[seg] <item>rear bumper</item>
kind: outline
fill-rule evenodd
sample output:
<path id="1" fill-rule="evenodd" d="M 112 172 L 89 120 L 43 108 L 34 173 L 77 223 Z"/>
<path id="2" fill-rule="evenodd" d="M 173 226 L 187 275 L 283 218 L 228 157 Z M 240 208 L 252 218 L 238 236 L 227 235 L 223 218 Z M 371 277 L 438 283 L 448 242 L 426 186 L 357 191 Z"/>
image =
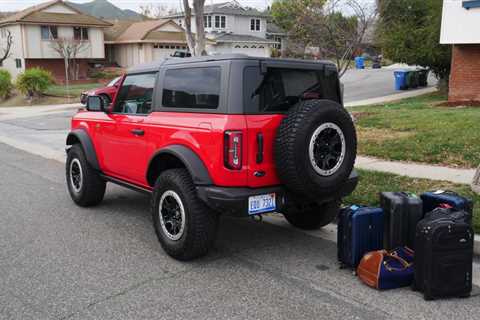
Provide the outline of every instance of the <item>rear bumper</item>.
<path id="1" fill-rule="evenodd" d="M 248 199 L 252 196 L 274 193 L 276 194 L 276 211 L 281 211 L 288 199 L 286 198 L 295 197 L 282 186 L 278 186 L 262 188 L 238 188 L 211 186 L 197 186 L 198 197 L 205 202 L 211 208 L 223 214 L 227 214 L 237 216 L 248 216 Z M 317 200 L 319 202 L 327 202 L 340 199 L 352 193 L 355 189 L 358 183 L 358 176 L 357 171 L 353 170 L 346 182 L 330 194 L 324 196 Z"/>

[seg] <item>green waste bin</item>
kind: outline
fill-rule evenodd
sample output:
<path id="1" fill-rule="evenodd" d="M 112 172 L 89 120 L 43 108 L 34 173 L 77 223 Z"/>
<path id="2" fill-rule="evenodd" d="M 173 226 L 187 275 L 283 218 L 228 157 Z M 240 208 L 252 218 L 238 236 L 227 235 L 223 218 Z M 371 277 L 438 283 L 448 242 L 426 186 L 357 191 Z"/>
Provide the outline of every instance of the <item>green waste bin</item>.
<path id="1" fill-rule="evenodd" d="M 415 70 L 410 70 L 412 71 L 408 71 L 406 78 L 406 85 L 408 89 L 417 88 L 419 83 L 419 81 L 418 72 Z"/>
<path id="2" fill-rule="evenodd" d="M 428 80 L 429 70 L 427 69 L 422 68 L 417 70 L 418 74 L 418 84 L 420 87 L 424 87 L 428 86 Z"/>

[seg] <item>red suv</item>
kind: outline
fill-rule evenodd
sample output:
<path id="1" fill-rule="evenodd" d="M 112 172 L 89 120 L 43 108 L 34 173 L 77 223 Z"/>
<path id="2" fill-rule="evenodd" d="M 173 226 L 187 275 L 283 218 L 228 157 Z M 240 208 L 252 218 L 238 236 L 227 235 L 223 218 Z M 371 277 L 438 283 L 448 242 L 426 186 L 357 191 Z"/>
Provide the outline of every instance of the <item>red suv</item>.
<path id="1" fill-rule="evenodd" d="M 82 104 L 86 104 L 89 96 L 97 96 L 101 97 L 104 101 L 105 104 L 109 104 L 115 99 L 119 86 L 120 86 L 122 77 L 117 77 L 109 82 L 105 87 L 101 88 L 94 89 L 89 91 L 86 91 L 81 94 L 80 101 Z"/>
<path id="2" fill-rule="evenodd" d="M 342 98 L 336 66 L 328 62 L 285 60 L 249 57 L 244 55 L 222 55 L 183 59 L 168 59 L 136 67 L 123 76 L 117 98 L 108 106 L 99 96 L 89 96 L 87 110 L 78 112 L 72 119 L 72 129 L 67 138 L 66 180 L 71 197 L 80 207 L 100 204 L 108 181 L 152 195 L 151 212 L 158 239 L 166 252 L 177 259 L 188 260 L 205 254 L 213 244 L 220 214 L 250 216 L 280 211 L 293 226 L 305 229 L 319 228 L 331 222 L 337 215 L 341 199 L 355 189 L 358 179 L 353 167 L 356 155 L 356 133 L 351 117 L 342 105 Z"/>

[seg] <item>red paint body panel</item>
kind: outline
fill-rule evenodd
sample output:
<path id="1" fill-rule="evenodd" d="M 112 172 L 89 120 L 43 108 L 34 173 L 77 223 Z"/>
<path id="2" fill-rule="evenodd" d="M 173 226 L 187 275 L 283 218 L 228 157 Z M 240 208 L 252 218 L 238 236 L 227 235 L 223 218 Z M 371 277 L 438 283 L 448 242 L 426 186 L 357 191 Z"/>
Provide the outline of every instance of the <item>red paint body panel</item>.
<path id="1" fill-rule="evenodd" d="M 215 185 L 229 187 L 260 187 L 278 185 L 279 181 L 275 171 L 273 155 L 273 144 L 277 128 L 283 116 L 279 115 L 241 115 L 163 112 L 154 112 L 146 116 L 137 116 L 98 112 L 80 112 L 72 118 L 72 129 L 82 128 L 86 130 L 92 139 L 101 169 L 105 174 L 145 187 L 149 188 L 146 178 L 149 162 L 156 152 L 170 145 L 179 144 L 187 147 L 196 153 L 206 166 Z M 243 161 L 241 170 L 232 170 L 225 167 L 224 162 L 224 133 L 228 130 L 241 131 L 244 137 L 242 148 Z M 264 137 L 264 158 L 262 163 L 256 163 L 256 157 L 258 148 L 256 135 L 261 132 Z M 144 131 L 144 136 L 139 136 L 132 134 L 132 129 L 139 129 Z M 262 177 L 254 177 L 255 171 L 262 171 L 266 174 Z"/>

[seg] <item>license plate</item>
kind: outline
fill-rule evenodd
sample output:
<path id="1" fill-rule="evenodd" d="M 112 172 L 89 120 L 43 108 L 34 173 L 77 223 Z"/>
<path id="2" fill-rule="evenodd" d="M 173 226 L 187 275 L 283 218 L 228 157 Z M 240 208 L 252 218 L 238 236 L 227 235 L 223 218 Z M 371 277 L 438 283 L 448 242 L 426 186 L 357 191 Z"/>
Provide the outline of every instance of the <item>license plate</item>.
<path id="1" fill-rule="evenodd" d="M 256 196 L 250 196 L 248 200 L 248 211 L 249 215 L 253 215 L 265 212 L 274 211 L 276 208 L 275 193 L 271 193 L 271 194 L 260 195 Z"/>

